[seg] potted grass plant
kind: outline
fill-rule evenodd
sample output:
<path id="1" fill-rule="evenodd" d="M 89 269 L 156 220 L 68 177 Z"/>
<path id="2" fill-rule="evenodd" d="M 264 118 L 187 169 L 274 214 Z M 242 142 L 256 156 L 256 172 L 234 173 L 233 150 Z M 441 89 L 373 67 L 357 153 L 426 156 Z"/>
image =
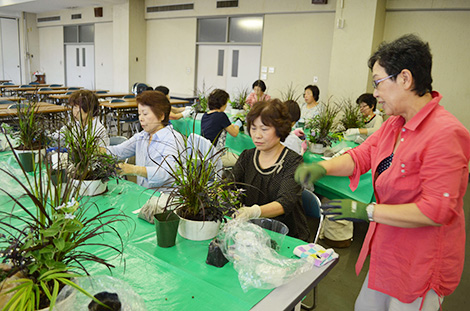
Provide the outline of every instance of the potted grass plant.
<path id="1" fill-rule="evenodd" d="M 68 159 L 69 163 L 68 170 L 69 175 L 73 180 L 81 195 L 86 195 L 91 196 L 98 195 L 106 191 L 107 186 L 107 182 L 111 177 L 118 178 L 118 160 L 114 156 L 101 152 L 100 149 L 103 145 L 101 137 L 93 125 L 91 117 L 85 126 L 82 121 L 73 122 L 69 123 L 65 132 L 65 144 L 68 150 Z"/>
<path id="2" fill-rule="evenodd" d="M 233 97 L 233 100 L 230 101 L 231 109 L 231 115 L 234 116 L 241 113 L 244 113 L 247 105 L 246 104 L 246 100 L 250 92 L 248 88 L 244 88 L 239 90 L 238 91 Z"/>
<path id="3" fill-rule="evenodd" d="M 360 110 L 359 106 L 350 99 L 343 99 L 339 104 L 342 115 L 340 119 L 340 127 L 341 125 L 344 131 L 350 128 L 361 128 L 365 125 L 363 116 Z"/>
<path id="4" fill-rule="evenodd" d="M 115 224 L 126 219 L 125 215 L 116 212 L 111 208 L 101 209 L 97 206 L 81 200 L 70 182 L 55 184 L 51 182 L 52 165 L 46 157 L 38 162 L 38 168 L 31 173 L 26 173 L 16 153 L 12 153 L 21 168 L 21 174 L 2 165 L 0 172 L 6 176 L 0 188 L 0 198 L 3 207 L 0 213 L 0 257 L 2 261 L 0 272 L 0 309 L 8 311 L 19 310 L 53 310 L 60 290 L 64 285 L 70 285 L 102 305 L 99 301 L 75 283 L 74 279 L 82 273 L 88 274 L 85 267 L 87 261 L 105 265 L 109 269 L 113 267 L 108 261 L 97 256 L 86 247 L 92 245 L 113 251 L 117 256 L 122 255 L 123 244 L 120 236 L 116 234 L 121 244 L 116 245 L 100 242 L 106 240 L 109 235 L 114 235 L 112 228 Z M 21 188 L 25 194 L 20 196 L 12 194 L 11 187 Z"/>
<path id="5" fill-rule="evenodd" d="M 339 106 L 333 103 L 329 100 L 328 104 L 325 104 L 320 114 L 311 119 L 307 120 L 306 127 L 309 131 L 307 137 L 309 144 L 310 152 L 322 154 L 326 148 L 332 145 L 332 143 L 340 139 L 342 134 L 334 133 L 337 125 L 336 121 L 336 117 L 339 111 Z"/>
<path id="6" fill-rule="evenodd" d="M 45 149 L 46 137 L 44 130 L 45 119 L 42 114 L 37 113 L 38 105 L 37 101 L 32 101 L 22 104 L 16 104 L 17 113 L 15 118 L 13 120 L 13 125 L 8 133 L 18 141 L 20 145 L 13 149 L 18 155 L 23 164 L 24 169 L 29 172 L 33 170 L 38 160 L 38 153 Z"/>
<path id="7" fill-rule="evenodd" d="M 292 81 L 287 87 L 285 91 L 281 91 L 281 100 L 284 102 L 290 100 L 294 100 L 292 101 L 298 102 L 302 95 L 297 92 L 297 88 L 293 86 L 293 85 Z"/>
<path id="8" fill-rule="evenodd" d="M 178 231 L 182 237 L 192 240 L 204 240 L 211 239 L 217 235 L 221 222 L 225 222 L 225 215 L 231 215 L 241 204 L 240 200 L 241 190 L 232 190 L 234 182 L 221 178 L 222 167 L 219 158 L 222 151 L 217 152 L 211 143 L 200 136 L 192 133 L 189 138 L 185 138 L 185 146 L 184 151 L 175 156 L 175 164 L 171 166 L 169 174 L 173 177 L 174 181 L 171 186 L 167 209 L 175 210 L 180 219 Z"/>

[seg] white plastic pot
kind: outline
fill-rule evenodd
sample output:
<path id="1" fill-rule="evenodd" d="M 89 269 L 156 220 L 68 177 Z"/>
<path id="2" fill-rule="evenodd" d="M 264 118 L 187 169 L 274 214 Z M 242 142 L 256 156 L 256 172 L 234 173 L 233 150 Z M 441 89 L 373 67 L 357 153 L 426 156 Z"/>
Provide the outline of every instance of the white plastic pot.
<path id="1" fill-rule="evenodd" d="M 220 226 L 220 221 L 215 222 L 213 221 L 196 221 L 190 220 L 180 217 L 180 220 L 178 230 L 179 235 L 186 239 L 196 241 L 207 240 L 212 239 L 218 234 Z"/>
<path id="2" fill-rule="evenodd" d="M 321 144 L 317 144 L 311 143 L 309 145 L 309 149 L 312 153 L 319 154 L 323 154 L 326 148 L 326 147 Z"/>
<path id="3" fill-rule="evenodd" d="M 105 192 L 107 188 L 107 182 L 104 183 L 100 180 L 83 180 L 81 183 L 79 190 L 79 195 L 82 196 L 95 196 L 101 194 Z M 77 189 L 81 181 L 77 180 L 73 180 L 73 184 Z"/>

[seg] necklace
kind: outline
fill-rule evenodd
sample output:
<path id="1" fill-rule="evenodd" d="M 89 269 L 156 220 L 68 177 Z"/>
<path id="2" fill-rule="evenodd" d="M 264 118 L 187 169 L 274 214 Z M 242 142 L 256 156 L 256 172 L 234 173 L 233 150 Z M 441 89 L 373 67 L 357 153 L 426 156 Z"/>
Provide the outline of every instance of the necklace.
<path id="1" fill-rule="evenodd" d="M 258 165 L 257 160 L 256 160 L 259 156 L 259 152 L 256 148 L 253 158 L 253 162 L 256 169 L 260 174 L 265 175 L 269 175 L 275 172 L 278 173 L 282 170 L 283 166 L 284 159 L 287 153 L 287 148 L 285 148 L 280 152 L 283 153 L 281 159 L 272 165 L 272 169 L 270 171 L 264 172 L 262 170 Z"/>

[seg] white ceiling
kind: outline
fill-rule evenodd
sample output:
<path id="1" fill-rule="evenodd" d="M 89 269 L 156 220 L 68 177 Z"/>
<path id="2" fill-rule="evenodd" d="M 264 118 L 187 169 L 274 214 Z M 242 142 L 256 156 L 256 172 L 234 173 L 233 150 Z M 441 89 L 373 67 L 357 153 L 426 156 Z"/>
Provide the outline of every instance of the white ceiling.
<path id="1" fill-rule="evenodd" d="M 69 9 L 79 8 L 84 7 L 96 7 L 109 5 L 120 4 L 125 2 L 128 0 L 0 0 L 0 11 L 5 12 L 10 12 L 15 13 L 19 12 L 40 13 Z"/>

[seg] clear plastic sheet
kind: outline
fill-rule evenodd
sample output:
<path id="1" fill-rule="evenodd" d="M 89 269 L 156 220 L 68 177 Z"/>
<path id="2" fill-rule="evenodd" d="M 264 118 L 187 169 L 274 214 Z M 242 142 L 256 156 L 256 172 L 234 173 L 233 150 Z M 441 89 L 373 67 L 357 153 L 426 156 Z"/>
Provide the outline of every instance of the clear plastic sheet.
<path id="1" fill-rule="evenodd" d="M 267 289 L 271 289 L 287 283 L 299 275 L 313 268 L 313 263 L 306 259 L 292 259 L 284 257 L 271 248 L 271 238 L 266 231 L 257 225 L 243 220 L 234 219 L 227 222 L 220 232 L 218 237 L 222 251 L 227 259 L 232 262 L 235 269 L 238 273 L 240 284 L 242 288 L 246 293 L 250 288 Z"/>
<path id="2" fill-rule="evenodd" d="M 77 284 L 93 296 L 101 292 L 116 293 L 121 303 L 121 311 L 143 311 L 147 310 L 143 299 L 133 291 L 132 287 L 122 280 L 109 276 L 102 275 L 104 276 L 82 277 L 76 279 Z M 59 293 L 54 311 L 84 311 L 89 310 L 88 306 L 92 299 L 73 288 L 67 285 Z"/>

